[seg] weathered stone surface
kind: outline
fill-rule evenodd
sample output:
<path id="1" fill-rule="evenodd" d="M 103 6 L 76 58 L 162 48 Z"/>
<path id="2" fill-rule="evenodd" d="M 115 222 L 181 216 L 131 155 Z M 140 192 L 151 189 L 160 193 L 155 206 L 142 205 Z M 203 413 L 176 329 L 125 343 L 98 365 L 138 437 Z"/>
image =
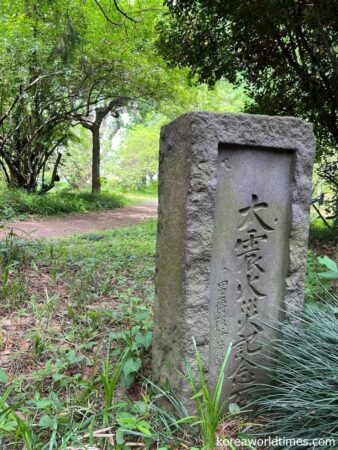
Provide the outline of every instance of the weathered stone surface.
<path id="1" fill-rule="evenodd" d="M 154 343 L 153 348 L 153 374 L 155 381 L 163 385 L 169 384 L 188 406 L 189 390 L 178 372 L 183 370 L 183 361 L 193 362 L 193 336 L 202 355 L 210 386 L 212 386 L 227 346 L 232 342 L 233 350 L 224 387 L 224 395 L 229 395 L 232 402 L 243 404 L 247 402 L 246 388 L 264 379 L 264 373 L 254 365 L 260 362 L 261 344 L 271 339 L 272 330 L 266 324 L 282 315 L 281 310 L 294 314 L 302 305 L 311 193 L 311 177 L 315 146 L 312 125 L 295 118 L 229 114 L 191 113 L 182 116 L 162 129 L 160 150 L 159 203 Z"/>

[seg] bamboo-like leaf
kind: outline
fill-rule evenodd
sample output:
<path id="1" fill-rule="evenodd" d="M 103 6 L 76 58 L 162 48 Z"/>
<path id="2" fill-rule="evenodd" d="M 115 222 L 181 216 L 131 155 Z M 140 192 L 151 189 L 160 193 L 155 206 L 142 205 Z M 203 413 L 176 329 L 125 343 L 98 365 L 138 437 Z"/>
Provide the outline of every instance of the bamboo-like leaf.
<path id="1" fill-rule="evenodd" d="M 227 399 L 221 403 L 220 402 L 224 380 L 226 367 L 231 351 L 231 344 L 228 348 L 220 367 L 213 392 L 210 392 L 207 384 L 201 355 L 197 347 L 196 342 L 193 338 L 193 343 L 195 354 L 195 358 L 197 366 L 197 377 L 189 363 L 185 362 L 185 377 L 192 391 L 192 395 L 191 399 L 195 401 L 199 420 L 194 423 L 199 425 L 203 441 L 205 448 L 215 448 L 216 430 L 224 412 Z"/>

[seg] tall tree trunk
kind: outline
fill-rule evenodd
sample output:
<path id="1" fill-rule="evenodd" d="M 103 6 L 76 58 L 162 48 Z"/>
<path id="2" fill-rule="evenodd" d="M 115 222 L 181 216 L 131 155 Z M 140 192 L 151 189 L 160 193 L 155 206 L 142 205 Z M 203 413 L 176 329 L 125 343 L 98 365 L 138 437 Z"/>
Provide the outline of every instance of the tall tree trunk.
<path id="1" fill-rule="evenodd" d="M 94 125 L 91 130 L 92 132 L 93 143 L 92 150 L 92 194 L 98 194 L 101 192 L 100 169 L 100 125 Z"/>
<path id="2" fill-rule="evenodd" d="M 98 194 L 101 192 L 100 169 L 100 128 L 103 121 L 106 116 L 110 113 L 116 118 L 120 117 L 117 111 L 112 112 L 114 108 L 118 108 L 120 105 L 120 100 L 115 99 L 110 101 L 110 102 L 107 106 L 95 108 L 95 117 L 93 121 L 88 117 L 89 113 L 85 116 L 77 116 L 77 118 L 82 125 L 83 126 L 91 131 L 92 135 L 92 194 Z"/>

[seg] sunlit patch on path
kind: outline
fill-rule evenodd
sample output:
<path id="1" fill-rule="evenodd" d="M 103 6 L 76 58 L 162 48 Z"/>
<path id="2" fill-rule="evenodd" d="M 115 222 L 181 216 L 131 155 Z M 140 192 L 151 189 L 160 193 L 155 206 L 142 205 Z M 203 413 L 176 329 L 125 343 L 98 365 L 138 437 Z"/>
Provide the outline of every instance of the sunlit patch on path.
<path id="1" fill-rule="evenodd" d="M 81 213 L 23 221 L 7 223 L 5 228 L 0 232 L 0 240 L 4 238 L 12 228 L 15 234 L 23 238 L 33 239 L 44 238 L 59 238 L 71 236 L 77 234 L 86 233 L 101 230 L 107 230 L 136 224 L 146 219 L 157 217 L 157 202 L 152 199 L 141 204 L 129 206 L 109 211 L 105 211 Z"/>

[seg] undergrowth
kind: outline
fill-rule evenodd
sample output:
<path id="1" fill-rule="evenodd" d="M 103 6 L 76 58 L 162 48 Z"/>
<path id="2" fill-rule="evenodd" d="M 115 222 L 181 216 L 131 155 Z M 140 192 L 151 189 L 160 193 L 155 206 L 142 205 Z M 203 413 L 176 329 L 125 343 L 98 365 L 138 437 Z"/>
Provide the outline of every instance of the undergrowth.
<path id="1" fill-rule="evenodd" d="M 127 442 L 173 440 L 172 426 L 176 430 L 175 419 L 163 418 L 167 424 L 163 426 L 161 416 L 153 407 L 154 388 L 143 379 L 149 375 L 149 349 L 152 337 L 152 314 L 155 237 L 155 222 L 114 231 L 89 234 L 53 242 L 25 241 L 12 236 L 0 243 L 0 317 L 0 399 L 0 448 L 5 450 L 21 448 L 24 441 L 27 449 L 64 449 L 68 447 L 90 445 L 101 449 L 128 448 Z M 31 437 L 32 443 L 26 442 Z"/>
<path id="2" fill-rule="evenodd" d="M 326 242 L 332 240 L 332 241 L 337 240 L 338 236 L 338 229 L 336 225 L 333 220 L 329 220 L 328 223 L 330 226 L 325 225 L 321 219 L 312 219 L 309 232 L 309 237 L 311 241 L 319 241 Z"/>
<path id="3" fill-rule="evenodd" d="M 189 420 L 182 404 L 172 394 L 161 390 L 149 381 L 151 362 L 153 284 L 156 234 L 156 221 L 150 221 L 141 225 L 105 232 L 93 233 L 52 241 L 27 241 L 12 235 L 0 243 L 0 446 L 2 450 L 27 449 L 39 450 L 77 448 L 94 448 L 102 450 L 136 448 L 195 448 L 203 446 L 196 429 L 214 416 L 213 433 L 220 418 L 217 400 L 211 414 L 203 415 L 209 406 L 207 400 L 201 407 L 200 419 Z M 332 326 L 327 323 L 327 311 L 312 314 L 319 319 L 303 328 L 302 336 L 290 334 L 290 348 L 284 351 L 290 353 L 292 341 L 299 343 L 294 354 L 304 351 L 304 371 L 294 376 L 296 365 L 292 365 L 293 359 L 285 354 L 284 374 L 291 373 L 290 384 L 303 376 L 308 376 L 309 384 L 304 384 L 308 397 L 301 397 L 298 408 L 295 397 L 291 398 L 301 421 L 301 408 L 310 408 L 311 400 L 319 419 L 325 411 L 329 424 L 335 412 L 332 397 L 327 408 L 317 400 L 316 375 L 328 393 L 336 382 L 332 377 L 333 365 L 325 363 L 333 357 L 336 344 Z M 311 284 L 329 281 L 336 268 L 327 260 L 318 260 L 313 256 L 312 279 Z M 240 418 L 231 431 L 226 424 L 220 424 L 219 430 L 226 436 L 238 426 L 240 432 L 246 426 Z M 172 404 L 172 411 L 164 410 L 158 401 L 163 397 Z M 196 384 L 197 400 L 202 401 L 198 394 L 203 378 L 201 370 Z M 315 278 L 314 272 L 319 264 L 323 266 L 322 275 Z M 279 411 L 283 413 L 282 403 L 274 398 Z M 208 394 L 204 388 L 204 398 L 208 400 Z M 305 361 L 310 362 L 306 373 Z"/>
<path id="4" fill-rule="evenodd" d="M 42 195 L 35 194 L 15 189 L 2 189 L 0 197 L 0 221 L 11 220 L 19 220 L 27 218 L 29 216 L 39 216 L 58 215 L 67 213 L 84 212 L 98 210 L 107 210 L 121 207 L 125 203 L 122 196 L 109 192 L 105 192 L 95 195 L 85 191 L 73 192 L 66 190 L 55 191 Z"/>
<path id="5" fill-rule="evenodd" d="M 331 439 L 331 444 L 317 445 L 318 449 L 336 449 L 334 442 L 338 443 L 338 426 L 337 422 L 338 412 L 338 331 L 337 306 L 329 304 L 321 308 L 316 305 L 308 306 L 301 321 L 301 325 L 298 329 L 293 326 L 284 327 L 283 340 L 274 343 L 276 368 L 271 372 L 273 384 L 254 388 L 257 399 L 258 413 L 261 417 L 265 415 L 268 419 L 260 431 L 266 435 L 281 436 L 290 439 L 301 439 L 308 440 L 309 444 L 301 448 L 309 449 L 314 447 L 309 443 L 313 439 Z M 297 446 L 282 446 L 276 448 L 297 449 Z"/>

